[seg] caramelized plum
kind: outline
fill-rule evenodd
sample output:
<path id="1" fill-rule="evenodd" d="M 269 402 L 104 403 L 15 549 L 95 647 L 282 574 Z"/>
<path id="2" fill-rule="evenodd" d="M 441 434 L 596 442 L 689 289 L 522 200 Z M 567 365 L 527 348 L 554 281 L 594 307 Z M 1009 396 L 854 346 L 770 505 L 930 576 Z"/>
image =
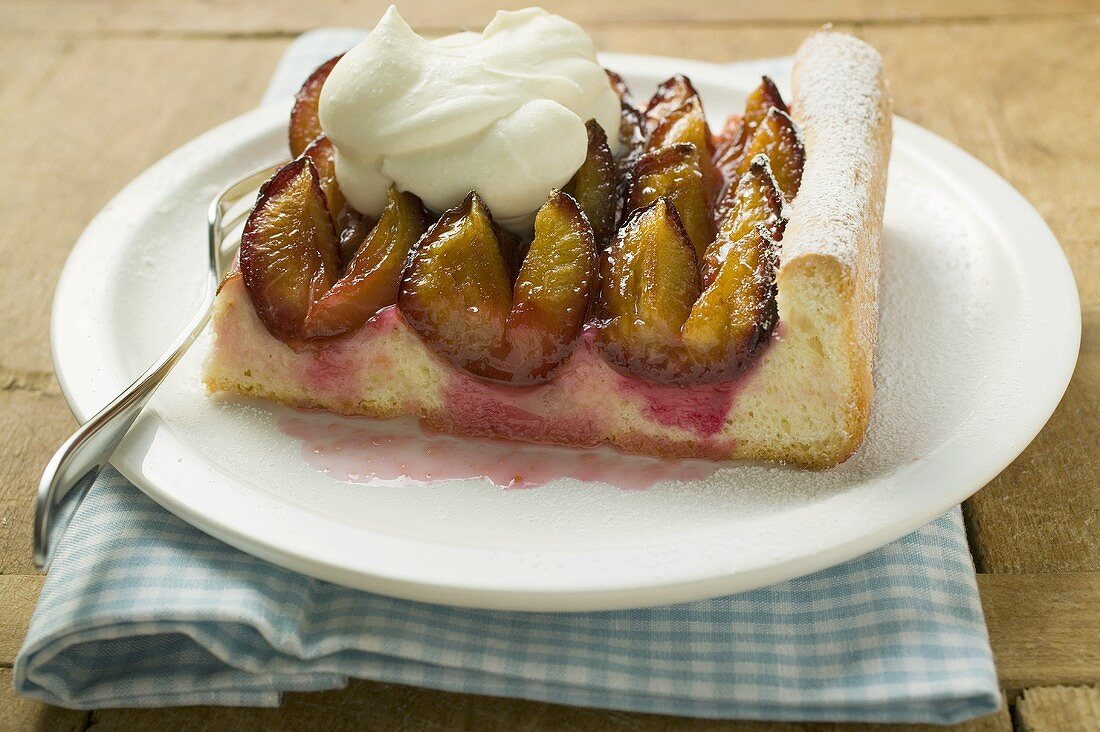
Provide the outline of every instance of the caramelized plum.
<path id="1" fill-rule="evenodd" d="M 321 135 L 308 145 L 302 153 L 312 161 L 320 179 L 320 185 L 325 197 L 337 231 L 341 231 L 347 218 L 347 202 L 340 189 L 336 178 L 335 163 L 335 148 L 326 136 Z"/>
<path id="2" fill-rule="evenodd" d="M 463 205 L 447 212 L 417 243 L 404 269 L 397 303 L 407 321 L 438 354 L 457 366 L 477 376 L 517 385 L 547 380 L 571 352 L 583 326 L 596 279 L 596 248 L 591 226 L 572 197 L 554 190 L 535 218 L 535 236 L 520 266 L 513 293 L 499 228 L 492 223 L 491 214 L 474 192 L 469 195 Z"/>
<path id="3" fill-rule="evenodd" d="M 692 98 L 699 99 L 698 94 L 689 78 L 681 73 L 666 80 L 659 85 L 647 105 L 644 115 L 647 129 L 652 133 L 658 126 L 672 111 L 681 107 Z"/>
<path id="4" fill-rule="evenodd" d="M 727 248 L 722 262 L 713 280 L 696 301 L 682 329 L 682 343 L 690 356 L 696 381 L 712 381 L 729 379 L 746 366 L 749 357 L 771 332 L 777 319 L 776 292 L 776 270 L 778 261 L 776 247 L 764 225 L 759 225 Z"/>
<path id="5" fill-rule="evenodd" d="M 773 81 L 768 76 L 763 76 L 761 83 L 748 97 L 744 113 L 740 118 L 735 128 L 731 129 L 730 122 L 727 126 L 722 144 L 718 146 L 715 159 L 719 168 L 729 181 L 731 186 L 736 184 L 737 179 L 735 175 L 744 155 L 748 143 L 772 107 L 788 114 L 788 109 Z"/>
<path id="6" fill-rule="evenodd" d="M 617 215 L 618 199 L 618 177 L 615 163 L 604 130 L 595 120 L 590 120 L 586 125 L 588 136 L 587 158 L 563 191 L 574 198 L 587 218 L 595 235 L 598 246 L 603 247 L 613 234 Z"/>
<path id="7" fill-rule="evenodd" d="M 761 77 L 761 84 L 752 92 L 747 100 L 744 115 L 744 127 L 750 137 L 758 125 L 773 107 L 789 115 L 789 110 L 773 80 L 766 75 Z"/>
<path id="8" fill-rule="evenodd" d="M 722 129 L 718 134 L 714 135 L 715 155 L 716 160 L 720 157 L 723 152 L 731 143 L 735 139 L 740 135 L 743 119 L 742 115 L 735 114 L 728 117 Z"/>
<path id="9" fill-rule="evenodd" d="M 292 156 L 299 157 L 311 143 L 323 133 L 319 119 L 318 109 L 320 93 L 324 83 L 333 68 L 342 56 L 342 54 L 328 60 L 316 69 L 305 81 L 295 97 L 295 103 L 291 112 L 289 130 L 289 145 Z"/>
<path id="10" fill-rule="evenodd" d="M 404 317 L 430 347 L 449 361 L 473 373 L 479 373 L 485 366 L 485 359 L 501 344 L 506 320 L 511 309 L 512 286 L 497 227 L 493 223 L 489 210 L 475 192 L 471 192 L 462 204 L 445 212 L 414 247 L 403 271 L 398 297 L 398 305 Z"/>
<path id="11" fill-rule="evenodd" d="M 553 191 L 536 216 L 534 239 L 527 252 L 515 283 L 512 308 L 506 323 L 504 340 L 481 375 L 512 383 L 531 383 L 548 379 L 572 352 L 585 321 L 597 280 L 597 249 L 592 228 L 581 212 L 578 202 L 563 192 Z"/>
<path id="12" fill-rule="evenodd" d="M 619 182 L 629 173 L 637 159 L 644 152 L 646 136 L 646 124 L 642 112 L 636 108 L 635 102 L 628 85 L 620 75 L 613 71 L 605 69 L 612 87 L 619 98 L 621 109 L 618 135 L 620 148 L 617 158 Z"/>
<path id="13" fill-rule="evenodd" d="M 765 155 L 771 163 L 771 169 L 777 183 L 786 200 L 793 200 L 799 190 L 805 159 L 805 150 L 793 121 L 787 113 L 777 108 L 771 108 L 751 138 L 748 148 L 737 169 L 738 179 L 747 172 L 756 156 Z"/>
<path id="14" fill-rule="evenodd" d="M 647 150 L 688 142 L 696 147 L 696 166 L 703 176 L 709 201 L 713 201 L 722 186 L 722 178 L 714 161 L 715 153 L 713 139 L 705 115 L 702 100 L 689 79 L 682 75 L 677 75 L 659 85 L 646 110 L 645 117 L 649 134 Z"/>
<path id="15" fill-rule="evenodd" d="M 611 87 L 615 92 L 621 102 L 625 104 L 634 105 L 634 100 L 629 86 L 623 77 L 616 72 L 605 68 L 604 70 L 608 77 Z"/>
<path id="16" fill-rule="evenodd" d="M 644 118 L 640 110 L 624 102 L 621 106 L 620 129 L 619 128 L 620 151 L 616 159 L 620 195 L 630 171 L 640 156 L 644 153 L 646 144 Z"/>
<path id="17" fill-rule="evenodd" d="M 694 146 L 685 142 L 671 146 L 651 150 L 641 157 L 634 168 L 626 197 L 625 210 L 629 213 L 649 205 L 659 198 L 666 198 L 676 209 L 679 221 L 686 232 L 697 256 L 701 258 L 706 248 L 714 238 L 714 226 L 709 197 L 702 175 L 696 165 L 698 158 Z"/>
<path id="18" fill-rule="evenodd" d="M 706 250 L 701 277 L 704 289 L 710 285 L 727 255 L 729 248 L 758 226 L 763 224 L 770 238 L 777 241 L 781 238 L 786 221 L 783 215 L 783 198 L 771 170 L 768 158 L 759 154 L 750 163 L 749 169 L 734 188 L 728 191 L 719 204 L 721 225 L 715 239 Z"/>
<path id="19" fill-rule="evenodd" d="M 712 139 L 704 114 L 701 100 L 696 96 L 690 98 L 681 106 L 669 111 L 651 133 L 647 148 L 651 150 L 678 144 L 688 143 L 694 146 L 695 152 L 694 165 L 702 175 L 708 200 L 713 201 L 717 196 L 722 185 L 722 177 L 714 161 L 714 151 Z"/>
<path id="20" fill-rule="evenodd" d="M 302 329 L 312 304 L 332 286 L 339 274 L 339 254 L 336 235 L 317 171 L 309 157 L 300 157 L 283 167 L 261 188 L 257 204 L 246 221 L 242 235 L 239 259 L 243 280 L 258 316 L 271 334 L 294 347 L 299 347 Z"/>
<path id="21" fill-rule="evenodd" d="M 421 201 L 414 195 L 391 188 L 387 195 L 387 203 L 377 223 L 369 232 L 349 263 L 343 276 L 311 306 L 303 328 L 303 335 L 308 338 L 328 338 L 357 330 L 381 309 L 396 302 L 402 267 L 410 249 L 426 231 L 429 221 Z"/>
<path id="22" fill-rule="evenodd" d="M 684 355 L 680 345 L 679 331 L 690 313 L 699 291 L 695 250 L 671 200 L 661 197 L 634 213 L 620 229 L 611 245 L 601 255 L 597 345 L 608 362 L 620 369 L 654 380 L 670 382 L 678 380 L 684 372 Z"/>

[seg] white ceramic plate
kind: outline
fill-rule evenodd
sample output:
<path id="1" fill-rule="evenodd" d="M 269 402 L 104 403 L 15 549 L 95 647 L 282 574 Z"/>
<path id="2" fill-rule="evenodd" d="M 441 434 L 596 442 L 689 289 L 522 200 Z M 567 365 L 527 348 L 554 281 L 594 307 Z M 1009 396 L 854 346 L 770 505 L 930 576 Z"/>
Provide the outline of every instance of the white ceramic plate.
<path id="1" fill-rule="evenodd" d="M 898 119 L 891 165 L 883 247 L 880 342 L 872 428 L 861 451 L 847 463 L 826 473 L 757 466 L 724 467 L 706 480 L 628 491 L 611 485 L 562 479 L 532 490 L 503 490 L 483 480 L 361 484 L 335 479 L 310 464 L 308 447 L 278 428 L 291 412 L 275 405 L 208 398 L 199 380 L 203 341 L 168 379 L 114 457 L 113 463 L 148 495 L 179 516 L 236 547 L 298 571 L 347 585 L 422 601 L 494 608 L 557 611 L 654 605 L 744 590 L 815 571 L 872 550 L 921 526 L 979 489 L 1019 454 L 1045 423 L 1066 388 L 1078 353 L 1081 315 L 1073 277 L 1056 240 L 1034 209 L 1011 186 L 969 155 L 917 126 Z M 201 299 L 204 280 L 205 210 L 212 195 L 228 180 L 285 155 L 285 109 L 262 109 L 230 121 L 179 149 L 136 179 L 98 215 L 75 246 L 58 285 L 51 323 L 55 365 L 64 393 L 77 416 L 86 419 L 139 374 L 182 328 Z M 609 56 L 603 59 L 642 92 L 674 72 L 686 72 L 700 88 L 713 121 L 737 110 L 757 80 L 711 64 L 651 57 Z M 298 415 L 299 420 L 332 423 L 327 415 Z"/>

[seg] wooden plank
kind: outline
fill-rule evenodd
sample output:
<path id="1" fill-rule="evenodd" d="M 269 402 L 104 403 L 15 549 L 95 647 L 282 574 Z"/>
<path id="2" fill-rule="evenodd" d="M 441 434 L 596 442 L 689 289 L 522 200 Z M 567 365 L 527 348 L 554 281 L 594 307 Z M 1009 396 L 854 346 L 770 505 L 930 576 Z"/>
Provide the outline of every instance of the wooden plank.
<path id="1" fill-rule="evenodd" d="M 3 612 L 0 612 L 0 667 L 10 667 L 25 637 L 44 578 L 40 575 L 10 575 L 0 575 L 0 598 L 3 598 Z"/>
<path id="2" fill-rule="evenodd" d="M 6 39 L 0 46 L 0 126 L 5 132 L 0 147 L 6 170 L 24 172 L 0 179 L 0 217 L 6 229 L 0 243 L 5 285 L 0 292 L 5 347 L 0 357 L 4 381 L 23 381 L 49 389 L 48 302 L 68 250 L 91 218 L 128 181 L 165 154 L 204 131 L 256 106 L 286 40 L 257 40 L 248 42 L 127 39 L 108 42 Z"/>
<path id="3" fill-rule="evenodd" d="M 32 560 L 31 530 L 33 519 L 33 498 L 42 470 L 55 449 L 74 429 L 75 423 L 63 399 L 55 392 L 39 392 L 29 389 L 0 391 L 0 445 L 4 445 L 7 453 L 0 462 L 0 574 L 33 574 L 37 572 Z"/>
<path id="4" fill-rule="evenodd" d="M 0 731 L 25 732 L 32 730 L 41 730 L 51 732 L 76 732 L 86 729 L 87 713 L 82 711 L 70 710 L 50 706 L 18 696 L 13 689 L 12 672 L 11 668 L 0 668 Z"/>
<path id="5" fill-rule="evenodd" d="M 1091 687 L 1055 687 L 1028 689 L 1016 704 L 1016 715 L 1022 732 L 1061 732 L 1065 730 L 1100 730 L 1100 685 Z"/>
<path id="6" fill-rule="evenodd" d="M 217 3 L 189 0 L 167 4 L 150 0 L 119 2 L 115 0 L 4 0 L 0 5 L 5 21 L 1 26 L 8 32 L 150 33 L 172 35 L 195 33 L 232 35 L 295 34 L 316 27 L 373 24 L 389 4 L 388 0 L 367 0 L 352 4 L 339 0 L 304 3 L 294 0 L 249 0 L 245 2 Z M 706 25 L 716 22 L 817 25 L 827 22 L 907 23 L 955 21 L 967 22 L 1085 15 L 1098 11 L 1090 0 L 1019 0 L 1010 4 L 994 0 L 833 0 L 810 3 L 788 0 L 763 3 L 752 0 L 698 0 L 688 3 L 669 3 L 662 0 L 608 0 L 596 3 L 585 0 L 547 0 L 542 6 L 591 27 L 637 21 L 672 24 L 696 23 Z M 420 28 L 447 31 L 462 27 L 480 28 L 500 9 L 526 8 L 529 0 L 467 0 L 461 3 L 402 3 L 401 10 L 410 23 Z"/>
<path id="7" fill-rule="evenodd" d="M 1012 700 L 1022 689 L 1040 686 L 1078 686 L 1100 683 L 1100 573 L 1053 573 L 1049 574 L 978 574 L 978 583 L 1000 681 Z"/>

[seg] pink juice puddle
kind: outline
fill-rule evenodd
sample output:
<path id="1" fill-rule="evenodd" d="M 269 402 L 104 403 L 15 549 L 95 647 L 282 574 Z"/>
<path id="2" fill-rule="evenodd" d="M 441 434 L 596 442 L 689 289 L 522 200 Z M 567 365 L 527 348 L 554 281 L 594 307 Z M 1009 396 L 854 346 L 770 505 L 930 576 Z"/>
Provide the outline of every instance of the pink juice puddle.
<path id="1" fill-rule="evenodd" d="M 454 479 L 487 479 L 501 488 L 531 488 L 563 478 L 602 483 L 628 490 L 642 490 L 662 481 L 691 481 L 707 478 L 719 465 L 701 460 L 677 460 L 628 455 L 609 447 L 571 448 L 533 444 L 493 438 L 475 438 L 427 433 L 410 419 L 380 421 L 312 414 L 280 418 L 279 431 L 301 442 L 301 454 L 309 465 L 334 479 L 347 482 L 399 484 Z"/>

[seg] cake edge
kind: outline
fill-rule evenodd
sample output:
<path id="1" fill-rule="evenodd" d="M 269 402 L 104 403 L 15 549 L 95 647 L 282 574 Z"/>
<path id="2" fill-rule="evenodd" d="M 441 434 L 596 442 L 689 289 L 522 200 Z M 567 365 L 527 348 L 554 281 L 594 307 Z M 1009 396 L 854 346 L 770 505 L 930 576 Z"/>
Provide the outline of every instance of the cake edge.
<path id="1" fill-rule="evenodd" d="M 805 40 L 796 53 L 792 76 L 792 115 L 799 124 L 806 149 L 806 161 L 800 193 L 795 199 L 782 244 L 779 291 L 787 296 L 787 317 L 795 317 L 799 309 L 813 309 L 798 296 L 815 290 L 811 283 L 820 279 L 834 318 L 842 325 L 834 351 L 847 373 L 851 397 L 840 411 L 844 437 L 828 455 L 820 455 L 822 468 L 841 463 L 858 450 L 870 425 L 879 311 L 878 294 L 883 217 L 892 134 L 892 99 L 882 57 L 871 45 L 850 35 L 833 31 L 827 26 Z M 825 341 L 837 331 L 827 332 L 831 318 L 811 318 Z"/>

